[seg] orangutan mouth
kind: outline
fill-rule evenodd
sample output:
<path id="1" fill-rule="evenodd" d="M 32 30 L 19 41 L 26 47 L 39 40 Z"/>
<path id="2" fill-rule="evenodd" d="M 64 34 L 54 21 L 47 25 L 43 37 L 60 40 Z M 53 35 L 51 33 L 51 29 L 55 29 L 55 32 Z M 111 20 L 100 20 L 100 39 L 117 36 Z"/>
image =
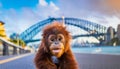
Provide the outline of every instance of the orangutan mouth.
<path id="1" fill-rule="evenodd" d="M 63 49 L 59 48 L 56 48 L 52 50 L 54 53 L 58 53 Z"/>

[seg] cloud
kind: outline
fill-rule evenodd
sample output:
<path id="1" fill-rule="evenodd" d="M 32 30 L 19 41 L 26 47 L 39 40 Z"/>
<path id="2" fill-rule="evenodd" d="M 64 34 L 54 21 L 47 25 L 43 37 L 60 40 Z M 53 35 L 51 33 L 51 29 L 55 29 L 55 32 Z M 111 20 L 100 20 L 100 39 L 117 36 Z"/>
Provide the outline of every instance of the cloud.
<path id="1" fill-rule="evenodd" d="M 0 20 L 3 20 L 1 21 L 5 22 L 5 26 L 7 34 L 9 35 L 15 32 L 17 33 L 21 33 L 22 32 L 27 28 L 31 26 L 32 24 L 37 23 L 40 19 L 40 17 L 31 10 L 33 9 L 25 8 L 21 9 L 21 12 L 17 12 L 16 10 L 11 8 L 12 9 L 2 11 L 2 13 L 0 15 L 1 15 Z"/>
<path id="2" fill-rule="evenodd" d="M 39 15 L 43 14 L 42 15 L 42 17 L 45 18 L 50 17 L 48 16 L 56 17 L 60 16 L 60 8 L 57 6 L 51 1 L 50 4 L 46 5 L 47 6 L 42 6 L 38 4 L 37 7 L 36 11 L 35 12 Z"/>
<path id="3" fill-rule="evenodd" d="M 60 5 L 59 3 L 58 7 L 60 8 L 60 14 L 65 16 L 68 17 L 73 17 L 78 18 L 85 19 L 89 17 L 94 17 L 95 18 L 97 14 L 100 14 L 94 10 L 96 9 L 92 9 L 95 8 L 93 7 L 98 5 L 94 5 L 94 4 L 98 3 L 96 2 L 93 4 L 93 2 L 90 2 L 94 0 L 78 0 L 80 1 L 76 0 L 72 1 L 73 0 L 59 0 Z"/>
<path id="4" fill-rule="evenodd" d="M 58 11 L 59 9 L 51 0 L 50 5 L 50 7 L 55 9 L 54 10 L 54 11 Z"/>
<path id="5" fill-rule="evenodd" d="M 113 27 L 117 30 L 118 23 L 119 25 L 120 23 L 120 18 L 117 17 L 117 16 L 113 16 L 111 17 L 107 17 L 105 20 L 110 24 L 107 26 L 112 26 Z"/>
<path id="6" fill-rule="evenodd" d="M 109 26 L 113 26 L 115 29 L 116 27 L 120 22 L 119 23 L 120 17 L 120 13 L 114 13 L 114 10 L 110 10 L 108 6 L 109 5 L 103 5 L 106 4 L 103 0 L 79 0 L 79 3 L 78 0 L 73 0 L 75 1 L 69 0 L 59 0 L 60 4 L 58 7 L 60 7 L 60 10 L 63 15 L 64 13 L 64 16 L 69 17 L 73 17 L 87 20 L 100 24 L 107 27 Z M 105 12 L 105 11 L 109 11 L 110 12 Z M 115 24 L 117 25 L 114 25 Z"/>
<path id="7" fill-rule="evenodd" d="M 58 16 L 58 14 L 59 8 L 51 1 L 49 5 L 45 0 L 41 0 L 39 4 L 35 7 L 35 9 L 30 8 L 28 7 L 24 7 L 20 9 L 19 10 L 19 11 L 12 8 L 6 10 L 2 10 L 0 14 L 1 15 L 0 20 L 3 20 L 1 21 L 5 22 L 6 31 L 8 35 L 9 35 L 15 32 L 20 34 L 21 33 L 34 24 L 38 23 L 40 21 L 46 19 L 44 18 L 48 18 L 48 16 Z"/>
<path id="8" fill-rule="evenodd" d="M 43 6 L 47 6 L 49 4 L 44 0 L 39 0 L 39 5 Z"/>

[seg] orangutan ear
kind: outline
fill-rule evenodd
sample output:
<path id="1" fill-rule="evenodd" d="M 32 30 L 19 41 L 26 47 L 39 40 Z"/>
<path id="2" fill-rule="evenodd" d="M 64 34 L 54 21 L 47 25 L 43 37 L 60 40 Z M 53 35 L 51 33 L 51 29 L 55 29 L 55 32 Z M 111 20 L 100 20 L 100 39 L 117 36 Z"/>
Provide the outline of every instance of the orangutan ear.
<path id="1" fill-rule="evenodd" d="M 44 41 L 41 42 L 41 46 L 43 50 L 43 51 L 47 53 L 48 52 L 47 48 L 44 43 Z"/>
<path id="2" fill-rule="evenodd" d="M 48 53 L 48 51 L 46 47 L 44 45 L 43 51 L 44 49 L 44 52 Z"/>
<path id="3" fill-rule="evenodd" d="M 67 52 L 71 49 L 71 45 L 72 37 L 70 36 L 66 38 L 68 39 L 67 40 L 65 46 L 66 46 L 65 49 L 66 47 L 65 52 Z"/>

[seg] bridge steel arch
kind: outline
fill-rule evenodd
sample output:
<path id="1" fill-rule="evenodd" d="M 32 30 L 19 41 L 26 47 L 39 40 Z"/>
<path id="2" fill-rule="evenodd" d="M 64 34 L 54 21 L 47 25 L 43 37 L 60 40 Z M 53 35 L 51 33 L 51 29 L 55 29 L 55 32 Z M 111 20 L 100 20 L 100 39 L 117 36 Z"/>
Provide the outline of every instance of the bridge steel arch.
<path id="1" fill-rule="evenodd" d="M 72 25 L 83 29 L 84 30 L 89 32 L 90 31 L 91 31 L 95 30 L 97 35 L 98 34 L 106 33 L 106 27 L 99 24 L 94 23 L 87 20 L 80 19 L 76 18 L 66 18 L 68 17 L 64 18 L 65 24 Z M 27 41 L 25 40 L 30 40 L 42 30 L 44 26 L 53 22 L 53 21 L 57 21 L 61 22 L 64 20 L 61 18 L 48 18 L 48 19 L 41 21 L 33 25 L 20 34 L 20 36 L 19 36 L 22 40 Z"/>

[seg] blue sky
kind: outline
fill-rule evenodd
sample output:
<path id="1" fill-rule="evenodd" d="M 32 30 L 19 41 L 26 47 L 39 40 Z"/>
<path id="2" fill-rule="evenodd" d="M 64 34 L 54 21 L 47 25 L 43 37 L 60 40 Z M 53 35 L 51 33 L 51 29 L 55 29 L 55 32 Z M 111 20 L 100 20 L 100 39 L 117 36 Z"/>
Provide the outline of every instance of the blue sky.
<path id="1" fill-rule="evenodd" d="M 1 0 L 2 5 L 4 9 L 8 9 L 12 8 L 17 9 L 21 9 L 23 7 L 34 7 L 38 2 L 38 0 Z"/>
<path id="2" fill-rule="evenodd" d="M 0 0 L 1 4 L 2 2 L 3 9 L 8 9 L 13 8 L 17 10 L 18 9 L 20 9 L 24 7 L 28 7 L 35 8 L 35 7 L 39 2 L 39 0 Z M 57 3 L 57 0 L 44 0 L 48 3 L 52 2 L 51 1 L 55 3 Z"/>
<path id="3" fill-rule="evenodd" d="M 17 33 L 21 33 L 22 32 L 26 29 L 30 27 L 32 25 L 38 22 L 47 18 L 48 18 L 48 16 L 56 17 L 60 17 L 64 15 L 66 17 L 72 17 L 84 19 L 88 20 L 104 25 L 108 27 L 109 26 L 113 26 L 115 29 L 117 25 L 118 24 L 120 23 L 120 19 L 116 15 L 112 14 L 103 13 L 103 9 L 107 9 L 101 4 L 100 4 L 99 0 L 67 0 L 0 0 L 0 21 L 1 21 L 5 22 L 5 26 L 7 34 L 9 35 L 15 32 Z"/>

